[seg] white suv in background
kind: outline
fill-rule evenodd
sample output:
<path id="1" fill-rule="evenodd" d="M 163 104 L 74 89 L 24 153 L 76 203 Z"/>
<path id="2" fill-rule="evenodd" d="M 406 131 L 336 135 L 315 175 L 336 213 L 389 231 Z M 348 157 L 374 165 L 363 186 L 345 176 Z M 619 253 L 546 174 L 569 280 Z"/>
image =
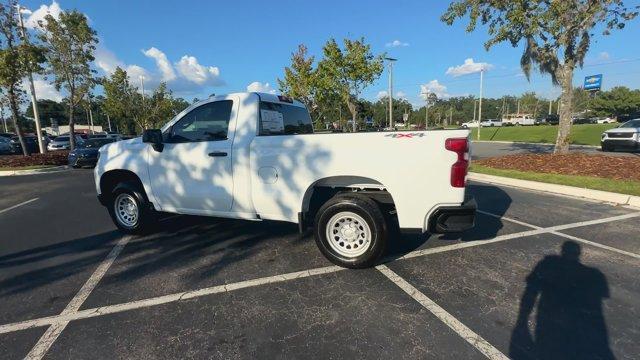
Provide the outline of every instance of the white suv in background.
<path id="1" fill-rule="evenodd" d="M 617 127 L 604 132 L 601 137 L 601 148 L 603 152 L 619 150 L 640 150 L 640 118 L 628 121 Z"/>

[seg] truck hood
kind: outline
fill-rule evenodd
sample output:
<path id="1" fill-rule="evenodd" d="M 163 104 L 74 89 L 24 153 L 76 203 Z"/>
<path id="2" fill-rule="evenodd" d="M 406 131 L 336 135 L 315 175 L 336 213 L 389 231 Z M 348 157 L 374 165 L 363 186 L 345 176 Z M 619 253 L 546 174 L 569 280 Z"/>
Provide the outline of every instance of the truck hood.
<path id="1" fill-rule="evenodd" d="M 613 129 L 606 130 L 605 133 L 634 133 L 640 131 L 640 128 L 611 128 Z"/>

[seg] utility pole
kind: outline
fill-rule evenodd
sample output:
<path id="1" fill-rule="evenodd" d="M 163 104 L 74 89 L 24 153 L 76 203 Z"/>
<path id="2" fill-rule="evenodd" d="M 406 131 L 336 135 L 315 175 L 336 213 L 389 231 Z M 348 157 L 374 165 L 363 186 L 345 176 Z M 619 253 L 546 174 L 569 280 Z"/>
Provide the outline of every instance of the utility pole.
<path id="1" fill-rule="evenodd" d="M 428 116 L 429 98 L 429 92 L 427 89 L 426 93 L 422 93 L 424 96 L 425 94 L 425 130 L 428 126 Z"/>
<path id="2" fill-rule="evenodd" d="M 42 154 L 46 153 L 46 149 L 42 137 L 42 132 L 40 120 L 38 111 L 37 102 L 37 98 L 35 92 L 35 90 L 32 73 L 29 71 L 28 76 L 30 87 L 30 92 L 33 111 L 36 128 L 36 135 L 40 152 Z M 22 7 L 18 4 L 16 5 L 19 19 L 22 37 L 22 41 L 25 43 L 28 43 L 28 38 L 27 38 L 22 15 L 21 11 Z"/>
<path id="3" fill-rule="evenodd" d="M 520 99 L 518 99 L 517 102 L 517 113 L 519 116 L 520 112 Z"/>
<path id="4" fill-rule="evenodd" d="M 482 111 L 482 107 L 483 87 L 483 81 L 484 67 L 482 67 L 480 73 L 480 93 L 479 97 L 478 116 L 478 123 L 477 140 L 480 140 L 480 132 L 481 128 L 480 124 L 481 124 Z"/>
<path id="5" fill-rule="evenodd" d="M 549 100 L 549 104 L 548 115 L 551 115 L 552 111 L 552 106 L 553 100 Z"/>
<path id="6" fill-rule="evenodd" d="M 109 114 L 106 114 L 108 122 L 109 133 L 110 132 L 112 131 L 110 119 Z"/>
<path id="7" fill-rule="evenodd" d="M 388 57 L 385 57 L 385 60 L 387 60 L 389 64 L 389 88 L 388 92 L 389 102 L 389 126 L 392 130 L 394 125 L 393 118 L 393 62 L 397 61 L 397 59 Z"/>

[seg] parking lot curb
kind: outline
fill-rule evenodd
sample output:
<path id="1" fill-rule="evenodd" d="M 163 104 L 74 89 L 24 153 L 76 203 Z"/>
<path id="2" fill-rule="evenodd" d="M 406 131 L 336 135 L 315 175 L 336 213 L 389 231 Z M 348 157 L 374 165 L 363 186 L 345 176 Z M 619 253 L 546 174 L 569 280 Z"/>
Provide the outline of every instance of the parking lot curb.
<path id="1" fill-rule="evenodd" d="M 483 174 L 470 172 L 468 176 L 468 180 L 476 181 L 525 189 L 534 190 L 550 193 L 599 201 L 621 205 L 626 205 L 640 208 L 640 197 L 631 195 L 603 191 L 564 185 L 554 184 L 525 180 Z"/>
<path id="2" fill-rule="evenodd" d="M 70 169 L 68 165 L 59 166 L 39 169 L 16 170 L 12 170 L 0 171 L 0 177 L 5 176 L 12 176 L 29 175 L 60 172 Z"/>
<path id="3" fill-rule="evenodd" d="M 511 145 L 516 144 L 534 145 L 555 146 L 555 144 L 549 143 L 524 142 L 514 141 L 498 141 L 476 140 L 472 140 L 472 143 L 488 143 L 507 144 Z M 583 148 L 596 149 L 600 148 L 600 146 L 590 145 L 574 144 L 570 144 L 570 148 Z"/>

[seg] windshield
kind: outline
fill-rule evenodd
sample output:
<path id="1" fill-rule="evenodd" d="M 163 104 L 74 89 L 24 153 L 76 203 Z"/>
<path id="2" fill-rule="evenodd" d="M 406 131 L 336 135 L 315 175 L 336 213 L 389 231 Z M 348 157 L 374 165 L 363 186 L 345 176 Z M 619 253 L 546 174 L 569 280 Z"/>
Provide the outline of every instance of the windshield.
<path id="1" fill-rule="evenodd" d="M 640 119 L 633 119 L 635 120 L 631 120 L 621 125 L 620 128 L 640 128 Z"/>
<path id="2" fill-rule="evenodd" d="M 115 139 L 107 139 L 101 138 L 99 139 L 90 139 L 86 140 L 80 144 L 79 145 L 80 148 L 99 148 L 104 145 L 115 141 Z"/>
<path id="3" fill-rule="evenodd" d="M 10 141 L 9 139 L 4 137 L 0 137 L 0 143 L 9 143 Z"/>
<path id="4" fill-rule="evenodd" d="M 67 136 L 59 136 L 54 139 L 54 141 L 57 141 L 62 142 L 69 141 L 69 137 Z"/>

